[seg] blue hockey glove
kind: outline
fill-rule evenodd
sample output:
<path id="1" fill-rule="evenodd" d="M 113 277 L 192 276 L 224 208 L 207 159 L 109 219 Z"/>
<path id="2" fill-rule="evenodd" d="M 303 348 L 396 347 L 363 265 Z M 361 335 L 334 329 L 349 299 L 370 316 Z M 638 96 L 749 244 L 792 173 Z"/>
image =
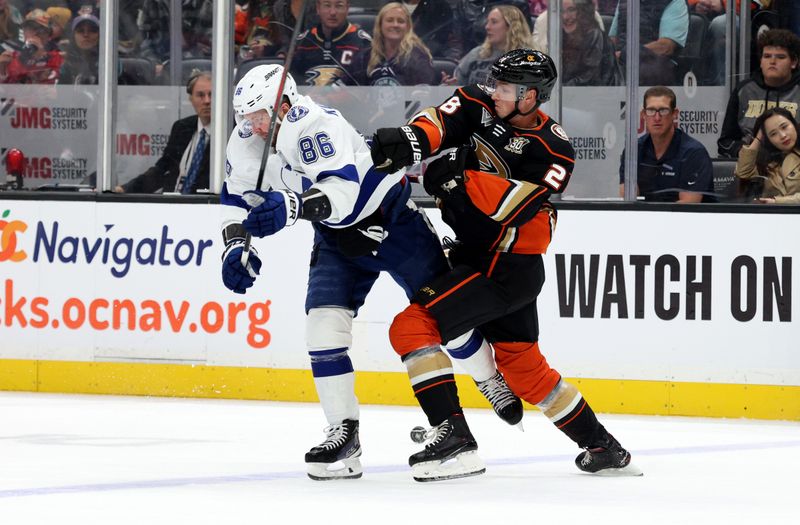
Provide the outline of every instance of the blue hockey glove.
<path id="1" fill-rule="evenodd" d="M 241 260 L 244 245 L 244 241 L 237 240 L 228 244 L 222 258 L 223 262 L 222 267 L 222 277 L 224 285 L 232 291 L 239 294 L 243 294 L 254 284 L 255 278 L 259 274 L 262 264 L 254 248 L 250 248 L 248 263 L 246 267 L 242 265 Z"/>
<path id="2" fill-rule="evenodd" d="M 290 190 L 270 191 L 262 191 L 256 190 L 244 192 L 243 198 L 251 208 L 247 218 L 242 223 L 245 229 L 251 234 L 257 237 L 263 237 L 272 235 L 287 226 L 293 225 L 299 217 L 301 212 L 301 201 L 300 196 Z"/>

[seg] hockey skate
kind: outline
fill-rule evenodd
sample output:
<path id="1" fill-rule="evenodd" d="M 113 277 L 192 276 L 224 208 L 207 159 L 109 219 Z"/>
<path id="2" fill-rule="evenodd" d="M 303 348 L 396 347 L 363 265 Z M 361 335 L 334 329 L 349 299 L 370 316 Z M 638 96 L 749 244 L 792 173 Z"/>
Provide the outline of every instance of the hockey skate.
<path id="1" fill-rule="evenodd" d="M 588 448 L 576 457 L 575 464 L 581 471 L 602 476 L 640 476 L 644 473 L 631 462 L 631 456 L 612 435 L 607 433 L 606 435 L 596 447 Z"/>
<path id="2" fill-rule="evenodd" d="M 358 433 L 359 421 L 347 419 L 340 424 L 332 425 L 325 428 L 326 440 L 314 447 L 305 454 L 305 462 L 307 463 L 308 475 L 311 479 L 321 481 L 337 479 L 353 479 L 360 478 L 363 472 L 360 461 L 361 449 Z"/>
<path id="3" fill-rule="evenodd" d="M 523 415 L 523 406 L 520 398 L 512 392 L 499 371 L 493 377 L 487 380 L 479 382 L 475 382 L 478 388 L 484 396 L 491 404 L 496 414 L 504 421 L 523 430 L 521 422 Z"/>
<path id="4" fill-rule="evenodd" d="M 411 433 L 412 440 L 418 443 L 428 442 L 423 450 L 410 456 L 409 461 L 414 479 L 419 482 L 438 481 L 478 475 L 485 472 L 485 466 L 477 453 L 477 444 L 471 433 L 463 416 L 452 416 L 441 424 L 428 430 L 421 427 L 415 427 Z"/>

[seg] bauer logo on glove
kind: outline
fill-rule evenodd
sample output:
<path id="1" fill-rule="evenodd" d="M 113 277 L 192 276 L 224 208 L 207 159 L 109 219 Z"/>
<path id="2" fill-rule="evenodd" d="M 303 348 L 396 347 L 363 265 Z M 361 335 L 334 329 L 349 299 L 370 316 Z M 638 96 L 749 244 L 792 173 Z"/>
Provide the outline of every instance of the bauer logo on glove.
<path id="1" fill-rule="evenodd" d="M 256 190 L 244 192 L 243 198 L 251 208 L 246 219 L 242 223 L 245 229 L 254 236 L 261 237 L 272 235 L 285 227 L 293 225 L 299 217 L 302 209 L 300 196 L 290 190 L 270 191 L 262 191 Z"/>

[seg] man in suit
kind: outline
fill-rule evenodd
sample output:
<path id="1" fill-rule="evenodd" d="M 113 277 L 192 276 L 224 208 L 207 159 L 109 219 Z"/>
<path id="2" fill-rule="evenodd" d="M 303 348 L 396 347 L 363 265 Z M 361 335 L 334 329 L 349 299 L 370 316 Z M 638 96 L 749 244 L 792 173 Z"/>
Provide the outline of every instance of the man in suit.
<path id="1" fill-rule="evenodd" d="M 211 77 L 209 72 L 199 72 L 192 75 L 187 84 L 187 93 L 196 114 L 176 121 L 172 127 L 164 153 L 154 166 L 125 184 L 117 186 L 114 191 L 120 193 L 139 193 L 174 192 L 185 194 L 195 194 L 200 189 L 209 189 L 211 100 Z"/>

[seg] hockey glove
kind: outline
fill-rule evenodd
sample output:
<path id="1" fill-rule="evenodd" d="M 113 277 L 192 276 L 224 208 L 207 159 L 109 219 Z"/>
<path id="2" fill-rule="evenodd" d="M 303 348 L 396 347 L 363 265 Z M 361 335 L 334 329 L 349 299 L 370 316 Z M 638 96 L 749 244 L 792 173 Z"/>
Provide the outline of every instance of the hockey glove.
<path id="1" fill-rule="evenodd" d="M 428 165 L 423 175 L 423 184 L 425 191 L 429 194 L 442 200 L 446 200 L 452 197 L 465 194 L 464 179 L 464 172 L 468 156 L 473 154 L 471 147 L 461 147 L 435 160 Z"/>
<path id="2" fill-rule="evenodd" d="M 263 237 L 275 234 L 284 227 L 293 225 L 299 217 L 301 212 L 301 200 L 298 194 L 288 190 L 272 191 L 263 191 L 256 190 L 244 192 L 243 198 L 251 208 L 247 218 L 241 223 L 249 233 L 257 237 Z"/>
<path id="3" fill-rule="evenodd" d="M 369 254 L 377 255 L 377 251 L 385 238 L 389 235 L 382 225 L 383 219 L 381 212 L 378 209 L 376 212 L 355 224 L 351 226 L 337 231 L 337 245 L 339 250 L 345 257 L 352 258 L 364 256 Z"/>
<path id="4" fill-rule="evenodd" d="M 241 263 L 241 256 L 245 242 L 242 240 L 237 240 L 228 244 L 222 258 L 223 262 L 222 267 L 222 277 L 224 285 L 230 290 L 239 294 L 243 294 L 254 284 L 255 278 L 259 274 L 262 264 L 254 248 L 250 248 L 249 258 L 246 268 Z"/>
<path id="5" fill-rule="evenodd" d="M 372 138 L 371 151 L 372 160 L 376 169 L 388 173 L 392 173 L 400 169 L 420 162 L 424 158 L 430 155 L 430 147 L 426 134 L 414 126 L 407 125 L 399 128 L 379 128 Z"/>

